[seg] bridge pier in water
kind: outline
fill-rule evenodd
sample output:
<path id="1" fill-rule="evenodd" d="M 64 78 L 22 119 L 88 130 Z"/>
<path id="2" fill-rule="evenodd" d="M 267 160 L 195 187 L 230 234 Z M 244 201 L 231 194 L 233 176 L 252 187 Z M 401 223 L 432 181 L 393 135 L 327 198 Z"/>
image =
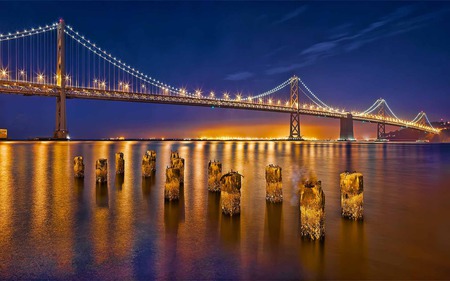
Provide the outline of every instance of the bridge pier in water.
<path id="1" fill-rule="evenodd" d="M 354 136 L 353 123 L 353 116 L 349 112 L 345 118 L 340 118 L 340 135 L 339 140 L 344 141 L 355 140 Z"/>

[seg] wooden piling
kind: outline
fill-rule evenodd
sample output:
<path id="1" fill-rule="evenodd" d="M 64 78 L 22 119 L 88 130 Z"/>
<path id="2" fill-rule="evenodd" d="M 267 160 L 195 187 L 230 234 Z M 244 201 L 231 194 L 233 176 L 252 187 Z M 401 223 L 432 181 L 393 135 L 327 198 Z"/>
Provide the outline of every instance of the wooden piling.
<path id="1" fill-rule="evenodd" d="M 156 170 L 156 153 L 154 150 L 150 150 L 146 152 L 147 153 L 143 156 L 142 163 L 142 176 L 145 177 L 152 177 L 154 174 Z"/>
<path id="2" fill-rule="evenodd" d="M 220 181 L 221 187 L 220 186 L 221 194 L 221 207 L 224 214 L 232 216 L 240 213 L 240 199 L 241 195 L 240 191 L 241 187 L 241 179 L 242 175 L 235 171 L 231 171 L 221 177 Z"/>
<path id="3" fill-rule="evenodd" d="M 276 165 L 271 164 L 266 167 L 265 173 L 266 183 L 266 200 L 273 203 L 279 203 L 283 201 L 282 186 L 282 168 L 277 165 Z"/>
<path id="4" fill-rule="evenodd" d="M 171 156 L 170 160 L 171 164 L 172 167 L 180 170 L 179 182 L 183 185 L 184 183 L 184 176 L 185 160 L 184 158 L 180 158 L 179 153 L 175 151 L 176 152 L 171 152 Z"/>
<path id="5" fill-rule="evenodd" d="M 124 173 L 124 164 L 125 166 L 124 154 L 122 152 L 118 152 L 117 154 L 116 152 L 115 158 L 116 174 L 119 175 L 123 175 Z"/>
<path id="6" fill-rule="evenodd" d="M 107 166 L 107 159 L 100 159 L 96 161 L 96 181 L 100 183 L 107 182 L 108 171 Z"/>
<path id="7" fill-rule="evenodd" d="M 167 167 L 166 170 L 166 180 L 165 184 L 164 195 L 165 199 L 170 201 L 177 200 L 179 199 L 180 189 L 180 171 L 178 168 L 172 167 Z"/>
<path id="8" fill-rule="evenodd" d="M 79 156 L 75 156 L 77 157 L 74 157 L 74 174 L 75 178 L 84 178 L 84 168 L 83 157 Z"/>
<path id="9" fill-rule="evenodd" d="M 325 232 L 325 196 L 321 187 L 321 181 L 313 180 L 307 180 L 300 183 L 300 217 L 301 227 L 300 231 L 302 236 L 310 238 L 311 240 L 320 239 L 324 238 Z"/>
<path id="10" fill-rule="evenodd" d="M 222 163 L 218 161 L 214 160 L 213 162 L 209 160 L 208 167 L 208 190 L 211 191 L 216 192 L 220 191 L 220 179 L 222 175 Z"/>
<path id="11" fill-rule="evenodd" d="M 363 220 L 363 176 L 361 173 L 353 172 L 345 172 L 340 174 L 341 203 L 341 215 L 346 218 L 354 220 Z"/>

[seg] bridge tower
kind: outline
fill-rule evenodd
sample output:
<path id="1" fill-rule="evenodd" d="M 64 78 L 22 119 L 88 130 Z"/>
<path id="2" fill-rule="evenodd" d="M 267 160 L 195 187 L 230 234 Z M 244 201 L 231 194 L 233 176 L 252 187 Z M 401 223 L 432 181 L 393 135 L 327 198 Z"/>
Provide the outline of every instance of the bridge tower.
<path id="1" fill-rule="evenodd" d="M 65 23 L 63 19 L 60 19 L 57 29 L 57 56 L 56 75 L 56 79 L 57 85 L 60 90 L 59 95 L 56 102 L 56 123 L 54 135 L 55 139 L 68 139 L 68 133 L 66 121 L 66 104 L 65 81 L 65 30 Z"/>
<path id="2" fill-rule="evenodd" d="M 299 99 L 299 90 L 298 79 L 295 75 L 291 78 L 290 87 L 290 106 L 295 108 L 296 112 L 290 114 L 290 132 L 289 139 L 301 139 L 300 130 L 300 115 L 299 110 L 300 106 Z"/>
<path id="3" fill-rule="evenodd" d="M 385 137 L 385 120 L 386 114 L 385 109 L 384 102 L 380 104 L 378 111 L 378 115 L 383 117 L 383 118 L 382 122 L 378 123 L 377 124 L 377 138 L 378 140 L 386 138 Z"/>

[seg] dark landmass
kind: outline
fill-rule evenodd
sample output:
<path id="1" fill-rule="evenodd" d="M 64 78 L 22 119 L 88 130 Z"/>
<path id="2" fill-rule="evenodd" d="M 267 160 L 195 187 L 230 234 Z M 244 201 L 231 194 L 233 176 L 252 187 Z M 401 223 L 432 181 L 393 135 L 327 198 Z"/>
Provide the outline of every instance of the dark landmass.
<path id="1" fill-rule="evenodd" d="M 441 133 L 438 135 L 424 132 L 413 129 L 408 128 L 404 128 L 386 133 L 385 138 L 391 141 L 415 141 L 420 140 L 432 142 L 434 143 L 439 142 L 450 142 L 450 122 L 433 122 L 432 125 L 436 128 L 442 129 Z"/>

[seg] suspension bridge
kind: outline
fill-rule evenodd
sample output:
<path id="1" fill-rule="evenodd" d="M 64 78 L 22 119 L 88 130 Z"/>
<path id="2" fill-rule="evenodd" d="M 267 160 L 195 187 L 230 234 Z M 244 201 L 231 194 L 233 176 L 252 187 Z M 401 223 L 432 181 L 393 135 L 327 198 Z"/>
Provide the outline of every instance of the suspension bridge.
<path id="1" fill-rule="evenodd" d="M 433 127 L 425 112 L 419 112 L 413 120 L 401 119 L 396 115 L 385 100 L 380 98 L 364 111 L 348 111 L 329 106 L 310 90 L 300 77 L 294 76 L 270 90 L 245 97 L 239 94 L 209 92 L 204 93 L 200 90 L 191 91 L 167 84 L 143 73 L 104 50 L 68 25 L 62 19 L 57 23 L 10 33 L 0 34 L 0 93 L 33 96 L 56 97 L 56 122 L 53 138 L 58 139 L 68 139 L 69 133 L 66 118 L 66 99 L 86 99 L 131 102 L 139 102 L 238 109 L 290 113 L 290 129 L 289 138 L 294 139 L 301 139 L 300 130 L 300 115 L 309 115 L 340 119 L 340 140 L 354 140 L 353 121 L 377 123 L 377 139 L 384 139 L 386 125 L 410 128 L 437 135 L 441 131 Z M 304 101 L 299 98 L 307 97 Z"/>

